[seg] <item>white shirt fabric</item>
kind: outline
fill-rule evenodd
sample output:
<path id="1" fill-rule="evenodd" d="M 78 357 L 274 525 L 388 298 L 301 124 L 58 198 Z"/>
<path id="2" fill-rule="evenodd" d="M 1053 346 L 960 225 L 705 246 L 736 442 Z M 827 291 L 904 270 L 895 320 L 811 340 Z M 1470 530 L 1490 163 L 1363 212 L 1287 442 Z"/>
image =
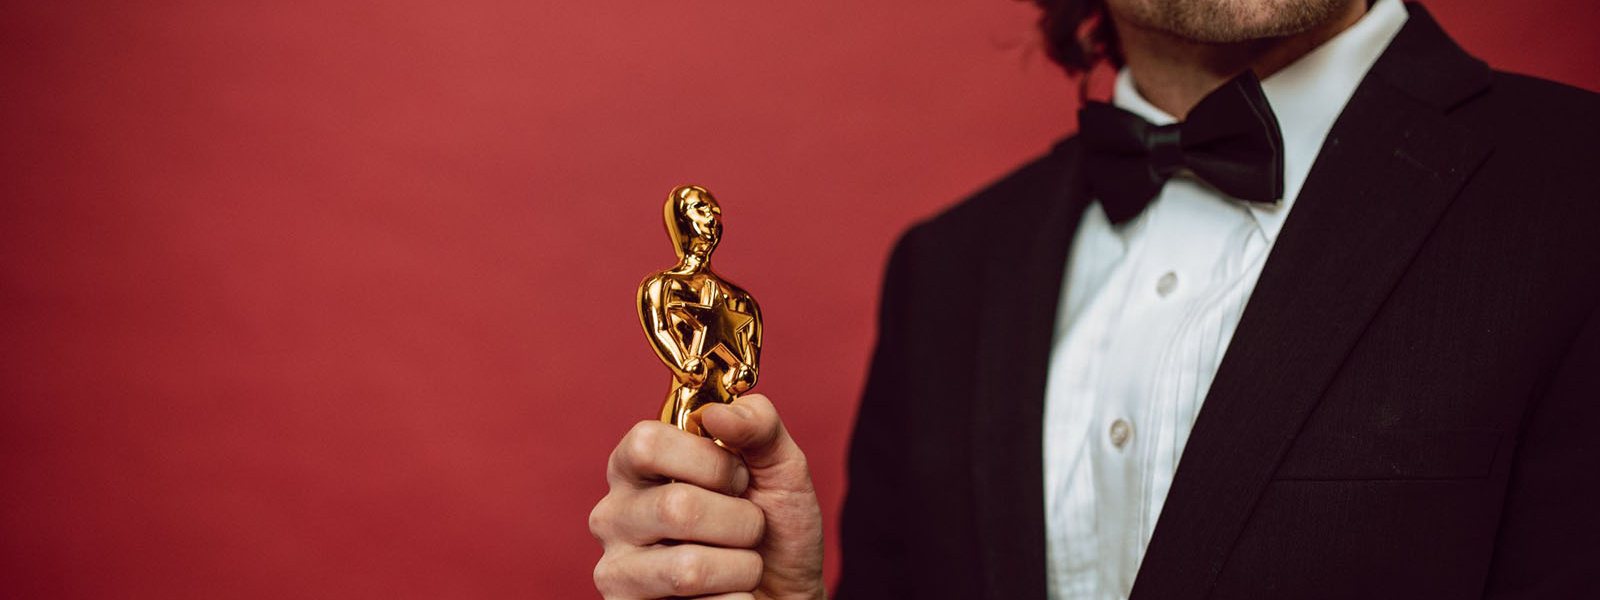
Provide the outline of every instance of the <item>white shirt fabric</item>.
<path id="1" fill-rule="evenodd" d="M 1190 178 L 1171 178 L 1141 216 L 1119 227 L 1111 225 L 1097 202 L 1088 207 L 1076 232 L 1060 302 L 1046 389 L 1044 453 L 1049 597 L 1056 600 L 1116 600 L 1128 597 L 1194 422 L 1270 250 L 1331 127 L 1360 81 L 1408 18 L 1400 0 L 1377 0 L 1358 23 L 1261 83 L 1279 123 L 1284 143 L 1284 200 L 1280 205 L 1244 203 Z M 1116 80 L 1114 104 L 1160 126 L 1176 120 L 1140 97 L 1126 68 Z"/>

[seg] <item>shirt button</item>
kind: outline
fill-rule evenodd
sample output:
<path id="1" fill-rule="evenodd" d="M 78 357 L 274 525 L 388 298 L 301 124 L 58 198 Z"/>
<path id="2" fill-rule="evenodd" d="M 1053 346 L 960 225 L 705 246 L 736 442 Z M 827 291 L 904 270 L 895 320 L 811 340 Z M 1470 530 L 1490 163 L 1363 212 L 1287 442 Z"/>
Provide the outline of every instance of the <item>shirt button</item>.
<path id="1" fill-rule="evenodd" d="M 1175 290 L 1178 283 L 1177 275 L 1173 271 L 1168 271 L 1160 277 L 1156 285 L 1156 290 L 1159 296 L 1165 297 Z"/>
<path id="2" fill-rule="evenodd" d="M 1124 447 L 1132 436 L 1132 427 L 1128 422 L 1122 419 L 1117 419 L 1111 424 L 1109 432 L 1109 438 L 1114 447 L 1120 449 Z"/>

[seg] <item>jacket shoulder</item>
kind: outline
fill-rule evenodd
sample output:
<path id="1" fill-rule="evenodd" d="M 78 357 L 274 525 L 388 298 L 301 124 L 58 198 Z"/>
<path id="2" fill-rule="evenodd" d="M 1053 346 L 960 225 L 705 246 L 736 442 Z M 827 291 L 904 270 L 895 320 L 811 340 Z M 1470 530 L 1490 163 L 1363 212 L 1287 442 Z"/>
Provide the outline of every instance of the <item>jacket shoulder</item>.
<path id="1" fill-rule="evenodd" d="M 1470 244 L 1497 248 L 1501 257 L 1523 256 L 1528 272 L 1591 272 L 1600 262 L 1600 235 L 1600 179 L 1595 173 L 1600 157 L 1600 94 L 1526 75 L 1497 71 L 1490 74 L 1490 86 L 1449 113 L 1449 121 L 1479 133 L 1490 148 L 1485 161 L 1474 171 L 1457 198 L 1453 213 L 1471 223 Z"/>
<path id="2" fill-rule="evenodd" d="M 1509 94 L 1508 98 L 1519 98 L 1527 102 L 1547 102 L 1555 110 L 1590 109 L 1600 108 L 1600 94 L 1567 84 L 1526 74 L 1499 70 L 1492 70 L 1490 76 L 1493 88 Z"/>
<path id="3" fill-rule="evenodd" d="M 1595 144 L 1596 136 L 1600 136 L 1600 94 L 1557 82 L 1517 73 L 1493 71 L 1490 77 L 1490 84 L 1484 92 L 1452 112 L 1452 118 L 1463 119 L 1489 131 L 1496 145 L 1506 144 L 1520 152 L 1536 154 L 1555 154 L 1593 156 L 1600 154 L 1600 144 Z"/>

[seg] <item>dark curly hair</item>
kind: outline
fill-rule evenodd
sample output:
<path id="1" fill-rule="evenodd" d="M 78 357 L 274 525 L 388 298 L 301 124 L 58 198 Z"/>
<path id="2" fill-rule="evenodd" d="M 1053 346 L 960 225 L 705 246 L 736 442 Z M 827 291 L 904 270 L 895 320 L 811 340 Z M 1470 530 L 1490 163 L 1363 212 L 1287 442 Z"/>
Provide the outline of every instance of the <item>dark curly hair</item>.
<path id="1" fill-rule="evenodd" d="M 1038 24 L 1045 38 L 1048 55 L 1071 75 L 1087 72 L 1101 61 L 1108 61 L 1114 67 L 1120 68 L 1124 61 L 1117 35 L 1108 15 L 1105 0 L 1028 0 L 1043 10 Z"/>

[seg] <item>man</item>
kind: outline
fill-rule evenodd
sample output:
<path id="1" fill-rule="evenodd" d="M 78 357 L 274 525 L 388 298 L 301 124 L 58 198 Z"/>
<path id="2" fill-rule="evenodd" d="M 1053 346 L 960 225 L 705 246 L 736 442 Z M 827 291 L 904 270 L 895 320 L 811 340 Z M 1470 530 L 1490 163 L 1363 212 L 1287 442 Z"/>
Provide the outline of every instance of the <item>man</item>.
<path id="1" fill-rule="evenodd" d="M 1600 158 L 1594 95 L 1490 69 L 1455 46 L 1420 6 L 1383 0 L 1106 0 L 1109 21 L 1080 46 L 1074 34 L 1103 7 L 1093 2 L 1043 2 L 1058 61 L 1081 70 L 1100 56 L 1121 64 L 1114 106 L 1092 106 L 1081 115 L 1082 135 L 903 236 L 886 271 L 878 346 L 857 423 L 843 525 L 844 571 L 837 595 L 848 598 L 1571 598 L 1600 596 L 1590 565 L 1600 558 L 1600 444 L 1593 432 L 1600 419 L 1600 186 L 1590 171 Z M 590 526 L 606 547 L 595 580 L 607 597 L 822 598 L 819 516 L 802 457 L 765 398 L 751 396 L 704 411 L 704 425 L 744 459 L 659 424 L 640 424 L 620 443 L 608 469 L 613 491 L 596 507 Z"/>

